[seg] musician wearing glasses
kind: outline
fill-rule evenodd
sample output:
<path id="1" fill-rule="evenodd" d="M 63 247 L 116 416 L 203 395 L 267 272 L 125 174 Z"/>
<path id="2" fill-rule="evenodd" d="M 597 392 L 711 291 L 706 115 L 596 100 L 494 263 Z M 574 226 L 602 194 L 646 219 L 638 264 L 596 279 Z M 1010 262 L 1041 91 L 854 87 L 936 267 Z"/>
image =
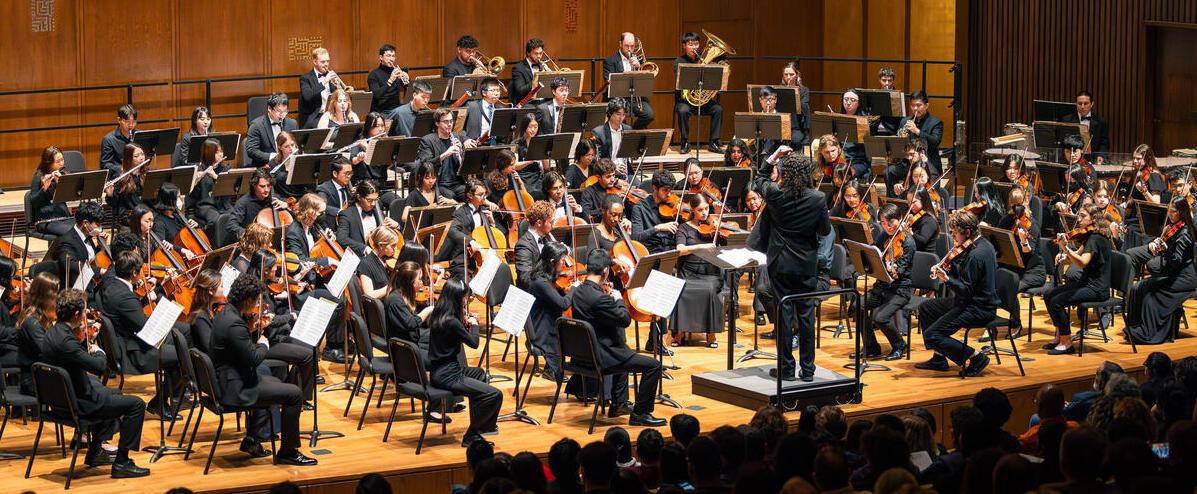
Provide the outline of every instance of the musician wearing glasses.
<path id="1" fill-rule="evenodd" d="M 438 163 L 440 167 L 438 175 L 439 185 L 442 195 L 450 197 L 459 202 L 463 201 L 465 196 L 465 185 L 458 172 L 461 165 L 464 149 L 475 147 L 475 142 L 453 132 L 455 114 L 447 108 L 438 108 L 433 115 L 436 126 L 436 132 L 422 137 L 417 154 L 417 162 L 432 161 Z"/>
<path id="2" fill-rule="evenodd" d="M 496 137 L 490 133 L 495 110 L 501 107 L 499 100 L 502 94 L 501 86 L 497 78 L 489 77 L 481 82 L 479 87 L 481 98 L 467 102 L 467 114 L 464 129 L 466 137 L 477 141 L 483 136 L 487 136 L 487 139 L 482 140 L 482 145 L 492 145 L 496 144 Z"/>
<path id="3" fill-rule="evenodd" d="M 636 36 L 630 32 L 625 32 L 620 35 L 619 42 L 619 51 L 604 60 L 603 67 L 605 81 L 610 79 L 611 74 L 636 71 L 642 70 L 641 61 L 637 52 L 638 46 Z M 637 130 L 646 129 L 655 119 L 653 110 L 649 102 L 649 98 L 644 96 L 638 96 L 627 102 L 628 110 L 634 118 L 632 128 Z"/>
<path id="4" fill-rule="evenodd" d="M 456 54 L 455 58 L 447 63 L 442 70 L 442 77 L 451 78 L 458 76 L 467 75 L 477 71 L 481 68 L 475 66 L 471 59 L 475 56 L 479 43 L 472 35 L 463 35 L 456 41 Z"/>
<path id="5" fill-rule="evenodd" d="M 530 38 L 525 45 L 525 58 L 512 65 L 512 79 L 509 91 L 509 99 L 512 104 L 519 103 L 533 88 L 532 81 L 536 73 L 546 69 L 542 61 L 545 55 L 544 42 L 538 38 Z M 542 81 L 543 84 L 548 81 Z"/>
<path id="6" fill-rule="evenodd" d="M 843 147 L 843 154 L 852 169 L 853 177 L 864 182 L 870 181 L 873 174 L 869 159 L 866 155 L 865 147 L 863 143 L 844 142 Z M 861 104 L 861 94 L 855 89 L 847 89 L 842 95 L 841 114 L 866 117 L 870 115 L 863 108 Z M 875 124 L 870 123 L 870 135 L 875 129 Z"/>
<path id="7" fill-rule="evenodd" d="M 396 64 L 396 47 L 390 44 L 383 44 L 379 49 L 379 57 L 380 65 L 369 74 L 367 80 L 367 85 L 373 96 L 370 111 L 386 115 L 400 105 L 400 95 L 410 80 L 408 74 Z"/>
<path id="8" fill-rule="evenodd" d="M 688 103 L 682 96 L 682 91 L 678 90 L 675 93 L 675 106 L 674 110 L 677 115 L 677 125 L 681 140 L 680 153 L 687 154 L 690 150 L 689 117 L 699 114 L 700 109 Z M 719 102 L 719 96 L 717 92 L 710 100 L 701 106 L 701 116 L 711 116 L 708 150 L 717 153 L 722 153 L 722 149 L 719 143 L 719 137 L 721 133 L 723 110 Z M 683 36 L 681 41 L 683 54 L 675 59 L 674 64 L 675 77 L 677 74 L 679 64 L 693 64 L 704 63 L 701 59 L 700 43 L 697 33 L 687 32 Z M 714 63 L 726 56 L 722 55 L 711 61 Z"/>
<path id="9" fill-rule="evenodd" d="M 255 118 L 249 125 L 246 136 L 245 145 L 246 155 L 249 160 L 248 166 L 255 167 L 264 167 L 278 152 L 275 144 L 277 137 L 281 132 L 298 130 L 299 126 L 295 120 L 287 117 L 289 106 L 289 101 L 286 93 L 278 92 L 270 94 L 267 100 L 267 114 Z"/>
<path id="10" fill-rule="evenodd" d="M 538 106 L 538 110 L 540 121 L 540 132 L 543 134 L 550 134 L 557 133 L 559 129 L 564 107 L 570 95 L 570 88 L 567 81 L 564 77 L 557 77 L 551 81 L 549 86 L 552 93 L 552 99 Z"/>
<path id="11" fill-rule="evenodd" d="M 132 143 L 133 136 L 137 122 L 138 112 L 132 104 L 125 104 L 117 109 L 117 127 L 103 137 L 100 149 L 100 168 L 109 170 L 109 179 L 113 179 L 121 173 L 121 163 L 122 153 L 125 145 Z"/>

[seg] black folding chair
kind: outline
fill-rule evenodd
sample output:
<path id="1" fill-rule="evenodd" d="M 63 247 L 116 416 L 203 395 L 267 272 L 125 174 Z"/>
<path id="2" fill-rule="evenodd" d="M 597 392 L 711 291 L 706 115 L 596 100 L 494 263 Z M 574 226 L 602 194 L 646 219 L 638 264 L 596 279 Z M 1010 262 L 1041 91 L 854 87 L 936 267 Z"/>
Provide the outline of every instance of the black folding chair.
<path id="1" fill-rule="evenodd" d="M 1026 375 L 1012 330 L 1020 322 L 1018 319 L 1020 307 L 1017 290 L 1019 278 L 1017 274 L 1007 269 L 999 269 L 997 276 L 997 289 L 1002 308 L 1010 314 L 1010 319 L 999 317 L 995 315 L 994 319 L 984 326 L 980 326 L 964 328 L 964 344 L 967 345 L 970 331 L 977 329 L 984 329 L 989 337 L 989 345 L 982 348 L 982 352 L 989 351 L 994 357 L 998 365 L 1001 365 L 1000 355 L 1004 349 L 997 348 L 998 329 L 1003 328 L 1007 329 L 1007 338 L 1011 345 L 1010 352 L 1017 363 L 1022 376 Z"/>
<path id="2" fill-rule="evenodd" d="M 120 342 L 115 332 L 114 325 L 107 316 L 100 315 L 101 327 L 97 339 L 100 348 L 105 352 L 108 365 L 108 371 L 101 378 L 102 383 L 106 385 L 110 374 L 115 374 L 119 379 L 118 390 L 123 391 L 123 387 L 125 383 L 125 376 L 123 364 L 123 354 L 119 346 Z"/>
<path id="3" fill-rule="evenodd" d="M 822 302 L 833 297 L 838 297 L 838 318 L 836 324 L 820 326 L 816 334 L 816 348 L 821 347 L 821 336 L 823 331 L 829 331 L 833 332 L 832 338 L 837 338 L 846 331 L 848 338 L 852 338 L 853 320 L 848 309 L 848 300 L 843 294 L 839 295 L 830 295 L 821 298 L 816 306 L 816 321 L 821 320 Z M 833 245 L 832 261 L 829 276 L 840 287 L 854 287 L 858 276 L 847 256 L 846 249 L 839 243 Z M 774 321 L 778 320 L 775 316 Z"/>
<path id="4" fill-rule="evenodd" d="M 1127 339 L 1131 344 L 1133 353 L 1137 353 L 1137 348 L 1134 340 L 1127 331 L 1125 322 L 1126 310 L 1125 298 L 1128 294 L 1134 279 L 1133 265 L 1128 254 L 1114 251 L 1111 258 L 1110 283 L 1111 293 L 1106 300 L 1078 303 L 1078 312 L 1081 323 L 1081 327 L 1076 337 L 1078 341 L 1078 357 L 1082 355 L 1084 339 L 1089 325 L 1089 312 L 1109 311 L 1111 315 L 1112 324 L 1115 311 L 1123 316 L 1124 324 L 1124 333 Z M 1106 341 L 1111 341 L 1106 332 L 1106 328 L 1099 324 L 1102 338 Z"/>
<path id="5" fill-rule="evenodd" d="M 931 298 L 918 295 L 917 292 L 922 291 L 930 293 L 938 293 L 941 287 L 941 281 L 930 277 L 930 269 L 938 263 L 940 258 L 934 254 L 926 252 L 915 252 L 910 273 L 912 287 L 915 292 L 901 310 L 904 316 L 907 333 L 907 344 L 906 359 L 911 360 L 912 344 L 912 336 L 915 331 L 915 327 L 912 323 L 912 314 L 925 302 Z"/>
<path id="6" fill-rule="evenodd" d="M 1024 291 L 1020 295 L 1028 299 L 1027 316 L 1025 322 L 1028 342 L 1032 340 L 1033 326 L 1033 312 L 1035 308 L 1035 297 L 1043 297 L 1046 292 L 1063 281 L 1056 279 L 1056 266 L 1055 257 L 1059 250 L 1059 246 L 1050 238 L 1039 238 L 1039 251 L 1046 273 L 1045 285 L 1030 288 Z"/>
<path id="7" fill-rule="evenodd" d="M 27 417 L 30 409 L 37 405 L 36 397 L 23 394 L 17 386 L 8 386 L 6 382 L 0 382 L 0 408 L 4 408 L 5 412 L 3 422 L 0 422 L 0 442 L 2 442 L 2 437 L 8 421 L 14 409 L 19 409 L 23 410 L 22 416 Z M 14 453 L 0 453 L 0 459 L 19 459 L 24 457 L 22 455 Z M 0 379 L 2 379 L 10 372 L 17 372 L 15 368 L 0 370 Z"/>
<path id="8" fill-rule="evenodd" d="M 421 414 L 422 426 L 415 453 L 420 454 L 428 423 L 428 403 L 439 402 L 442 413 L 446 408 L 447 401 L 454 396 L 452 392 L 433 386 L 420 358 L 415 344 L 391 337 L 388 341 L 389 356 L 398 384 L 387 427 L 384 433 L 383 442 L 387 442 L 401 396 L 406 395 L 421 401 Z M 447 432 L 446 421 L 442 420 L 442 435 Z M 414 402 L 411 409 L 414 413 Z"/>
<path id="9" fill-rule="evenodd" d="M 374 346 L 370 344 L 371 337 L 362 318 L 356 314 L 351 313 L 347 325 L 347 330 L 353 330 L 355 349 L 359 364 L 357 376 L 352 390 L 360 389 L 366 374 L 370 374 L 371 382 L 367 397 L 364 402 L 357 426 L 358 431 L 362 428 L 365 416 L 376 387 L 378 375 L 383 377 L 382 388 L 379 392 L 379 402 L 376 408 L 380 407 L 387 383 L 394 378 L 394 371 L 391 363 L 386 356 L 378 357 L 374 355 Z M 347 416 L 356 393 L 351 393 L 342 416 Z"/>
<path id="10" fill-rule="evenodd" d="M 193 448 L 196 436 L 205 410 L 210 411 L 218 416 L 219 422 L 203 472 L 207 476 L 218 443 L 223 429 L 225 414 L 232 413 L 246 412 L 257 409 L 268 411 L 271 405 L 250 406 L 246 407 L 225 405 L 221 401 L 221 392 L 215 385 L 215 370 L 210 357 L 197 349 L 191 349 L 189 353 L 194 377 L 198 392 L 197 398 L 202 407 L 195 421 L 184 459 L 188 460 Z M 271 448 L 272 456 L 277 450 L 274 437 L 273 422 L 268 420 L 271 424 Z"/>
<path id="11" fill-rule="evenodd" d="M 31 470 L 37 451 L 42 431 L 46 423 L 72 427 L 75 431 L 71 443 L 72 455 L 63 490 L 69 489 L 81 443 L 80 439 L 83 435 L 91 432 L 93 427 L 109 422 L 112 419 L 88 419 L 79 415 L 76 398 L 69 374 L 62 368 L 37 361 L 31 368 L 39 413 L 39 425 L 25 474 L 25 478 L 29 478 Z"/>
<path id="12" fill-rule="evenodd" d="M 600 398 L 595 400 L 595 405 L 587 434 L 592 434 L 600 408 L 605 408 L 605 403 L 601 396 L 604 385 L 605 377 L 615 374 L 601 368 L 598 362 L 598 341 L 593 327 L 587 322 L 575 319 L 562 317 L 556 321 L 557 336 L 562 359 L 562 370 L 583 377 L 583 396 L 587 396 L 584 378 L 597 379 Z M 551 424 L 564 380 L 559 378 L 547 422 Z"/>
<path id="13" fill-rule="evenodd" d="M 364 327 L 369 331 L 366 334 L 375 349 L 384 352 L 387 350 L 386 334 L 387 336 L 384 306 L 382 301 L 368 296 L 363 295 L 359 297 L 361 310 L 360 317 L 362 318 Z M 355 332 L 353 336 L 358 336 Z"/>

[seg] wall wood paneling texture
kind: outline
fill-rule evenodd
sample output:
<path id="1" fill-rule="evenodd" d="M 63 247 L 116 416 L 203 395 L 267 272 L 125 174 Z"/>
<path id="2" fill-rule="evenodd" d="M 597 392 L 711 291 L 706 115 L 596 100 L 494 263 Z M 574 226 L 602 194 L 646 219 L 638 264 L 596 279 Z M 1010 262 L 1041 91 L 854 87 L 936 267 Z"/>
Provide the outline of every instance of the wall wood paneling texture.
<path id="1" fill-rule="evenodd" d="M 171 81 L 175 84 L 133 89 L 140 120 L 185 119 L 174 123 L 142 124 L 142 128 L 186 127 L 192 108 L 204 103 L 204 84 L 178 84 L 194 80 L 296 74 L 310 69 L 307 51 L 318 44 L 330 49 L 334 71 L 371 70 L 378 65 L 377 47 L 386 41 L 397 46 L 401 66 L 439 66 L 452 58 L 456 37 L 468 32 L 478 38 L 487 54 L 504 56 L 510 63 L 521 59 L 526 38 L 541 37 L 553 58 L 600 58 L 615 53 L 618 33 L 631 30 L 643 40 L 648 57 L 675 57 L 680 51 L 680 33 L 704 28 L 722 37 L 741 54 L 754 59 L 732 62 L 731 89 L 742 89 L 746 83 L 776 83 L 782 62 L 758 60 L 757 56 L 830 56 L 953 59 L 955 7 L 953 0 L 751 0 L 645 1 L 633 0 L 483 0 L 433 1 L 351 0 L 337 4 L 312 4 L 281 1 L 42 0 L 6 2 L 1 8 L 0 53 L 15 66 L 0 72 L 0 91 Z M 126 100 L 125 88 L 36 95 L 0 96 L 0 129 L 81 124 L 99 125 L 84 129 L 0 134 L 0 187 L 26 187 L 42 148 L 48 145 L 83 151 L 90 169 L 96 167 L 100 138 L 114 127 L 115 109 Z M 278 90 L 298 95 L 298 81 L 291 77 L 260 81 L 212 83 L 212 106 L 218 130 L 245 131 L 245 119 L 218 117 L 244 113 L 247 98 Z M 802 67 L 804 83 L 813 90 L 839 91 L 847 87 L 875 87 L 878 64 L 806 62 Z M 734 133 L 734 112 L 747 109 L 743 94 L 723 95 L 725 141 Z M 653 95 L 657 127 L 668 127 L 672 121 L 672 94 Z M 909 90 L 924 84 L 916 64 L 896 65 L 899 87 Z M 943 95 L 951 92 L 951 75 L 943 68 L 928 70 L 927 88 Z M 663 61 L 655 89 L 663 92 L 673 87 L 672 61 Z M 838 107 L 838 96 L 812 95 L 812 108 Z M 932 111 L 946 121 L 951 119 L 946 100 L 935 100 Z M 354 87 L 365 88 L 365 74 L 344 77 Z M 591 64 L 571 61 L 561 65 L 591 71 Z M 584 91 L 593 91 L 588 74 Z M 437 68 L 412 75 L 440 73 Z M 409 19 L 444 19 L 429 22 Z"/>

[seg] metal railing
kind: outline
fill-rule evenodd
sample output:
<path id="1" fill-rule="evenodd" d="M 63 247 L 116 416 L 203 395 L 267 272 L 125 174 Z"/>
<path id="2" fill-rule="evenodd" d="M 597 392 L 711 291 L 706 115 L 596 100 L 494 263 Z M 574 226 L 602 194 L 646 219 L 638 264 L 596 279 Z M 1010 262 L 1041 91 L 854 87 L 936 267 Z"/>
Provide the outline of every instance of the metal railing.
<path id="1" fill-rule="evenodd" d="M 851 58 L 829 57 L 814 57 L 760 56 L 760 60 L 796 61 L 800 64 L 805 61 L 815 62 L 846 63 L 877 63 L 900 64 L 915 64 L 921 66 L 921 89 L 926 94 L 927 73 L 929 65 L 934 66 L 945 65 L 949 66 L 948 70 L 953 76 L 952 94 L 927 94 L 930 99 L 950 99 L 949 107 L 953 108 L 954 120 L 959 120 L 962 112 L 962 102 L 961 98 L 963 80 L 960 62 L 952 60 L 899 59 Z M 841 91 L 813 91 L 809 94 L 832 95 L 841 94 Z"/>

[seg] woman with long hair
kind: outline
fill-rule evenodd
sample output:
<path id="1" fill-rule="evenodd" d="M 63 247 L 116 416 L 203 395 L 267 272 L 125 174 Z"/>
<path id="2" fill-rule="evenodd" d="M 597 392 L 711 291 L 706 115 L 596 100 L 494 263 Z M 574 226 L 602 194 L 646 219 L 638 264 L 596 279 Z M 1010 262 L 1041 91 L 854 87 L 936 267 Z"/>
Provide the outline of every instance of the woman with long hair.
<path id="1" fill-rule="evenodd" d="M 939 233 L 938 211 L 929 191 L 923 187 L 916 187 L 905 191 L 907 201 L 909 218 L 907 223 L 915 241 L 917 251 L 936 253 L 936 243 Z"/>
<path id="2" fill-rule="evenodd" d="M 199 228 L 198 223 L 193 220 L 184 218 L 179 214 L 183 210 L 182 201 L 179 195 L 179 189 L 174 183 L 164 182 L 159 188 L 155 197 L 154 206 L 156 212 L 152 230 L 157 236 L 159 240 L 166 242 L 172 242 L 181 231 L 189 225 L 193 228 Z M 179 245 L 178 249 L 185 258 L 193 258 L 196 254 Z"/>
<path id="3" fill-rule="evenodd" d="M 587 179 L 594 174 L 590 167 L 594 164 L 597 154 L 597 150 L 593 144 L 588 139 L 581 139 L 575 148 L 574 153 L 574 162 L 565 170 L 564 178 L 569 189 L 577 189 L 582 188 Z"/>
<path id="4" fill-rule="evenodd" d="M 436 205 L 439 206 L 456 204 L 451 198 L 441 195 L 437 185 L 438 177 L 438 172 L 435 161 L 423 161 L 417 165 L 410 181 L 410 187 L 406 197 L 398 208 L 392 207 L 389 213 L 390 217 L 394 219 L 401 224 L 406 224 L 411 209 Z"/>
<path id="5" fill-rule="evenodd" d="M 190 120 L 190 126 L 189 130 L 180 136 L 180 139 L 172 154 L 171 163 L 171 167 L 180 167 L 189 165 L 188 161 L 191 138 L 198 136 L 205 136 L 215 131 L 211 114 L 208 108 L 203 106 L 197 106 L 193 111 Z"/>
<path id="6" fill-rule="evenodd" d="M 843 143 L 843 154 L 853 170 L 853 177 L 858 180 L 865 181 L 871 179 L 873 172 L 868 158 L 863 143 Z M 854 89 L 848 89 L 843 92 L 842 99 L 841 113 L 847 115 L 868 117 L 869 115 L 862 106 L 861 93 Z M 877 124 L 869 123 L 870 129 L 875 130 Z"/>
<path id="7" fill-rule="evenodd" d="M 542 175 L 549 160 L 528 160 L 527 155 L 531 140 L 539 133 L 539 123 L 535 113 L 528 113 L 521 116 L 517 126 L 518 139 L 516 143 L 516 159 L 514 167 L 535 201 L 544 199 L 541 181 Z"/>
<path id="8" fill-rule="evenodd" d="M 17 322 L 17 327 L 20 334 L 17 356 L 20 373 L 20 386 L 23 393 L 33 393 L 31 368 L 32 364 L 41 360 L 42 341 L 46 332 L 56 321 L 56 303 L 59 290 L 59 278 L 55 274 L 44 272 L 34 277 L 27 294 Z"/>
<path id="9" fill-rule="evenodd" d="M 60 236 L 70 231 L 74 226 L 74 221 L 65 202 L 52 202 L 55 192 L 59 177 L 64 174 L 65 161 L 63 153 L 60 149 L 54 146 L 47 146 L 42 153 L 41 159 L 33 176 L 29 191 L 29 206 L 32 211 L 32 217 L 36 222 L 36 231 Z"/>
<path id="10" fill-rule="evenodd" d="M 144 165 L 105 189 L 105 200 L 110 207 L 114 218 L 123 218 L 138 205 L 143 204 L 141 197 L 144 178 L 147 171 L 147 166 L 142 164 L 146 162 L 146 153 L 139 144 L 129 143 L 123 148 L 122 173 L 131 171 L 139 165 Z M 109 180 L 113 180 L 117 177 L 109 177 Z"/>
<path id="11" fill-rule="evenodd" d="M 713 225 L 714 220 L 710 214 L 710 204 L 702 194 L 697 194 L 686 197 L 691 213 L 688 221 L 680 223 L 676 235 L 676 248 L 679 253 L 677 272 L 686 282 L 673 315 L 670 319 L 673 340 L 670 344 L 675 347 L 680 344 L 680 333 L 703 333 L 706 346 L 717 349 L 717 334 L 723 331 L 723 297 L 725 290 L 722 274 L 718 268 L 702 258 L 692 254 L 697 251 L 715 249 L 714 236 L 705 237 L 699 232 L 704 223 Z"/>
<path id="12" fill-rule="evenodd" d="M 192 342 L 197 348 L 206 353 L 210 352 L 213 321 L 216 315 L 218 305 L 223 303 L 224 296 L 221 273 L 213 269 L 204 269 L 197 274 L 194 283 L 195 291 L 191 306 L 187 310 L 186 321 L 191 324 L 191 330 Z"/>
<path id="13" fill-rule="evenodd" d="M 1041 229 L 1041 223 L 1034 218 L 1028 205 L 1026 190 L 1020 187 L 1012 187 L 1008 194 L 1006 214 L 995 224 L 999 228 L 1013 231 L 1019 248 L 1023 266 L 1020 268 L 1006 263 L 1000 266 L 1018 274 L 1020 278 L 1018 291 L 1022 292 L 1034 287 L 1042 286 L 1046 281 L 1046 274 L 1039 249 L 1039 241 Z"/>
<path id="14" fill-rule="evenodd" d="M 1056 331 L 1054 340 L 1044 346 L 1049 355 L 1072 354 L 1076 352 L 1071 336 L 1070 315 L 1071 307 L 1083 302 L 1103 300 L 1108 297 L 1113 248 L 1112 235 L 1107 221 L 1099 209 L 1092 203 L 1081 207 L 1077 215 L 1077 228 L 1067 233 L 1057 233 L 1055 242 L 1060 245 L 1060 252 L 1055 259 L 1059 270 L 1067 265 L 1082 272 L 1078 275 L 1069 274 L 1063 277 L 1065 281 L 1047 291 L 1044 296 L 1048 312 Z M 1071 245 L 1080 246 L 1075 249 Z"/>
<path id="15" fill-rule="evenodd" d="M 462 445 L 467 446 L 476 441 L 483 441 L 482 434 L 497 431 L 496 421 L 503 402 L 502 393 L 485 382 L 485 371 L 480 368 L 467 366 L 464 362 L 465 356 L 462 344 L 477 348 L 479 344 L 479 327 L 476 317 L 468 313 L 467 304 L 471 293 L 463 280 L 455 278 L 446 282 L 429 318 L 430 335 L 429 356 L 429 371 L 431 383 L 435 386 L 469 398 L 470 424 L 463 437 Z"/>
<path id="16" fill-rule="evenodd" d="M 362 258 L 357 269 L 359 282 L 362 289 L 362 294 L 382 301 L 387 296 L 388 279 L 391 274 L 386 262 L 396 256 L 399 236 L 394 230 L 384 227 L 377 227 L 369 235 L 369 242 L 372 248 L 368 254 Z"/>
<path id="17" fill-rule="evenodd" d="M 1118 249 L 1122 244 L 1126 228 L 1126 221 L 1124 217 L 1124 210 L 1114 203 L 1114 194 L 1116 187 L 1110 182 L 1103 180 L 1098 180 L 1090 199 L 1095 204 L 1105 217 L 1108 222 L 1115 241 L 1115 248 Z"/>
<path id="18" fill-rule="evenodd" d="M 259 250 L 270 249 L 274 246 L 270 245 L 272 233 L 270 228 L 253 221 L 247 226 L 237 245 L 237 255 L 229 262 L 232 267 L 243 273 L 247 272 L 250 266 L 251 257 Z"/>
<path id="19" fill-rule="evenodd" d="M 352 105 L 352 101 L 348 93 L 342 89 L 335 89 L 329 97 L 327 103 L 325 111 L 318 120 L 316 128 L 330 128 L 335 129 L 342 125 L 360 122 L 360 119 L 357 114 L 353 112 Z"/>
<path id="20" fill-rule="evenodd" d="M 387 133 L 387 120 L 380 112 L 369 112 L 364 120 L 363 140 L 358 142 L 349 149 L 348 154 L 353 164 L 354 171 L 352 181 L 356 183 L 365 180 L 371 180 L 378 184 L 383 184 L 387 182 L 388 164 L 370 164 L 366 162 L 366 148 L 365 139 L 383 136 Z"/>
<path id="21" fill-rule="evenodd" d="M 215 182 L 219 175 L 229 170 L 231 166 L 225 159 L 225 155 L 219 140 L 210 138 L 203 141 L 201 156 L 201 161 L 198 165 L 192 188 L 188 196 L 188 203 L 194 210 L 194 218 L 203 226 L 215 225 L 222 211 L 231 211 L 232 203 L 231 196 L 214 197 L 213 192 Z"/>
<path id="22" fill-rule="evenodd" d="M 275 179 L 272 190 L 282 198 L 298 198 L 309 192 L 314 192 L 314 184 L 294 185 L 288 185 L 287 180 L 295 165 L 294 155 L 299 154 L 299 147 L 296 139 L 292 133 L 287 131 L 282 131 L 276 138 L 276 148 L 279 152 L 268 163 L 269 170 L 273 171 Z"/>
<path id="23" fill-rule="evenodd" d="M 1155 204 L 1168 203 L 1162 196 L 1164 192 L 1168 190 L 1168 182 L 1159 170 L 1153 150 L 1148 144 L 1141 144 L 1134 149 L 1132 154 L 1133 176 L 1118 185 L 1117 197 L 1115 201 L 1125 199 L 1122 205 L 1125 211 L 1124 232 L 1124 248 L 1131 248 L 1140 246 L 1151 240 L 1142 234 L 1138 219 L 1138 208 L 1134 205 L 1135 201 L 1142 201 Z M 1125 173 L 1131 173 L 1130 169 Z"/>
<path id="24" fill-rule="evenodd" d="M 1004 200 L 998 192 L 993 180 L 988 177 L 982 176 L 975 181 L 974 188 L 973 201 L 971 211 L 978 217 L 981 225 L 988 226 L 996 225 L 1000 220 L 1006 209 Z"/>
<path id="25" fill-rule="evenodd" d="M 1176 197 L 1169 203 L 1166 226 L 1163 235 L 1143 246 L 1130 249 L 1127 254 L 1144 265 L 1149 276 L 1134 284 L 1127 298 L 1126 333 L 1139 344 L 1158 344 L 1169 340 L 1178 317 L 1182 317 L 1183 304 L 1197 287 L 1197 274 L 1194 270 L 1194 231 L 1191 207 L 1183 197 Z M 1152 255 L 1144 264 L 1142 252 Z"/>
<path id="26" fill-rule="evenodd" d="M 151 254 L 157 246 L 151 235 L 155 226 L 156 222 L 154 210 L 145 204 L 138 204 L 135 208 L 127 214 L 127 223 L 125 226 L 131 234 L 138 239 L 138 253 L 147 263 Z"/>
<path id="27" fill-rule="evenodd" d="M 545 360 L 545 365 L 542 373 L 556 381 L 560 381 L 561 361 L 560 350 L 557 345 L 557 336 L 555 323 L 571 305 L 572 297 L 568 292 L 560 288 L 556 283 L 558 276 L 566 270 L 565 259 L 569 249 L 563 243 L 550 241 L 542 248 L 531 278 L 524 286 L 535 298 L 529 314 L 529 322 L 532 332 L 530 344 L 542 352 Z"/>

